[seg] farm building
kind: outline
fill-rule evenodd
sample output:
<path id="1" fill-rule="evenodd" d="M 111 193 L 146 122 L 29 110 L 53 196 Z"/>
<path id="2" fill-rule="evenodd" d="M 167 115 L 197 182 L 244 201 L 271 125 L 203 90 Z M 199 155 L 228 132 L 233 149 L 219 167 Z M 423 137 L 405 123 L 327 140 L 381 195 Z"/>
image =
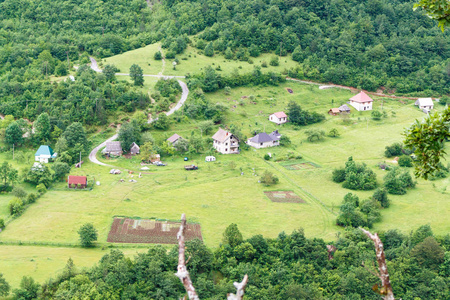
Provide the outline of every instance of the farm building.
<path id="1" fill-rule="evenodd" d="M 339 108 L 340 113 L 350 113 L 350 109 L 345 103 L 343 106 L 342 104 Z"/>
<path id="2" fill-rule="evenodd" d="M 264 132 L 262 132 L 247 141 L 247 144 L 252 147 L 259 149 L 260 148 L 279 146 L 279 137 L 277 138 L 273 131 L 270 135 Z"/>
<path id="3" fill-rule="evenodd" d="M 139 154 L 140 150 L 140 148 L 134 141 L 131 145 L 130 150 L 131 155 L 134 155 Z"/>
<path id="4" fill-rule="evenodd" d="M 415 104 L 417 107 L 418 105 L 420 109 L 424 111 L 425 110 L 428 112 L 432 110 L 434 107 L 433 101 L 432 98 L 420 98 L 416 100 Z"/>
<path id="5" fill-rule="evenodd" d="M 278 112 L 271 114 L 269 117 L 269 121 L 273 122 L 279 125 L 287 122 L 287 115 L 283 112 Z"/>
<path id="6" fill-rule="evenodd" d="M 121 156 L 123 152 L 121 145 L 122 144 L 118 141 L 114 141 L 112 142 L 107 142 L 106 144 L 106 148 L 101 152 L 108 155 L 118 156 Z"/>
<path id="7" fill-rule="evenodd" d="M 216 161 L 216 157 L 214 156 L 206 156 L 205 161 L 207 162 Z"/>
<path id="8" fill-rule="evenodd" d="M 361 111 L 372 110 L 372 105 L 373 99 L 370 98 L 367 94 L 362 91 L 360 93 L 350 98 L 349 104 L 353 106 L 356 110 Z"/>
<path id="9" fill-rule="evenodd" d="M 83 188 L 83 189 L 87 187 L 87 177 L 85 176 L 75 176 L 69 175 L 68 178 L 68 188 Z"/>
<path id="10" fill-rule="evenodd" d="M 179 140 L 183 139 L 182 137 L 177 134 L 175 134 L 173 135 L 166 140 L 172 144 L 172 146 L 176 145 L 179 141 Z"/>
<path id="11" fill-rule="evenodd" d="M 51 161 L 57 157 L 57 153 L 54 153 L 53 149 L 49 146 L 45 145 L 41 145 L 35 154 L 35 161 L 39 161 L 41 163 L 47 163 L 50 161 Z"/>
<path id="12" fill-rule="evenodd" d="M 329 115 L 331 115 L 335 116 L 339 114 L 340 114 L 340 112 L 339 108 L 331 108 L 328 112 Z"/>
<path id="13" fill-rule="evenodd" d="M 236 137 L 231 133 L 221 128 L 219 128 L 219 130 L 212 136 L 213 142 L 213 147 L 219 152 L 223 154 L 238 154 L 239 152 L 239 139 Z"/>

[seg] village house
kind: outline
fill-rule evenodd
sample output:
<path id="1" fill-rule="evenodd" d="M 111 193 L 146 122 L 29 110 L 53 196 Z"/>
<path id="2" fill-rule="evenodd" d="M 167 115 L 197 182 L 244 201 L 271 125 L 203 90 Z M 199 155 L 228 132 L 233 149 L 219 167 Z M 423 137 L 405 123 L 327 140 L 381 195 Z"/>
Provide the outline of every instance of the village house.
<path id="1" fill-rule="evenodd" d="M 275 131 L 270 134 L 270 135 L 264 132 L 260 133 L 256 135 L 252 138 L 248 139 L 247 144 L 250 146 L 258 149 L 263 148 L 270 147 L 279 146 L 279 140 L 281 136 L 278 132 L 279 131 Z"/>
<path id="2" fill-rule="evenodd" d="M 342 113 L 348 113 L 346 114 L 350 113 L 350 108 L 345 104 L 343 105 L 342 105 L 338 108 L 341 114 Z"/>
<path id="3" fill-rule="evenodd" d="M 287 122 L 287 115 L 283 112 L 278 112 L 271 114 L 269 117 L 269 121 L 273 122 L 279 125 Z"/>
<path id="4" fill-rule="evenodd" d="M 360 93 L 350 98 L 349 104 L 353 106 L 356 110 L 361 111 L 372 110 L 372 105 L 373 99 L 370 98 L 367 94 L 362 91 Z"/>
<path id="5" fill-rule="evenodd" d="M 182 139 L 183 139 L 182 137 L 177 134 L 175 134 L 173 135 L 166 140 L 172 144 L 172 146 L 174 146 Z"/>
<path id="6" fill-rule="evenodd" d="M 423 111 L 427 113 L 430 111 L 434 108 L 434 104 L 432 98 L 420 98 L 416 100 L 415 105 L 418 106 Z"/>
<path id="7" fill-rule="evenodd" d="M 328 112 L 329 115 L 335 116 L 339 114 L 340 114 L 340 112 L 339 108 L 331 108 Z"/>
<path id="8" fill-rule="evenodd" d="M 87 177 L 85 176 L 75 176 L 69 175 L 68 178 L 68 188 L 83 188 L 83 189 L 87 187 Z"/>
<path id="9" fill-rule="evenodd" d="M 130 154 L 133 155 L 139 154 L 140 150 L 140 148 L 134 141 L 131 145 L 130 150 Z"/>
<path id="10" fill-rule="evenodd" d="M 57 157 L 57 153 L 54 153 L 53 149 L 49 146 L 45 145 L 41 145 L 35 154 L 35 161 L 37 161 L 41 163 L 47 163 L 50 161 L 51 161 Z"/>
<path id="11" fill-rule="evenodd" d="M 105 154 L 106 154 L 110 156 L 121 156 L 123 152 L 121 145 L 122 144 L 118 141 L 113 141 L 111 142 L 107 142 L 106 144 L 106 148 L 101 152 Z"/>
<path id="12" fill-rule="evenodd" d="M 219 152 L 223 154 L 238 154 L 239 152 L 239 139 L 236 137 L 231 133 L 223 129 L 219 128 L 219 130 L 212 136 L 213 142 L 213 147 Z"/>

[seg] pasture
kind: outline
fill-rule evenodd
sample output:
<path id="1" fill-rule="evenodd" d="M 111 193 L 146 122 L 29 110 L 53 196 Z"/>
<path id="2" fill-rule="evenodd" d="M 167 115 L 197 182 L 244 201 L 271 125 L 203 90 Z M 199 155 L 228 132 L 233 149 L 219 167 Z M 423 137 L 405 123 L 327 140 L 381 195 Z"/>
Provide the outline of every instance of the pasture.
<path id="1" fill-rule="evenodd" d="M 278 129 L 280 133 L 289 137 L 292 143 L 287 147 L 242 150 L 240 155 L 216 155 L 217 162 L 205 162 L 205 154 L 188 155 L 190 164 L 199 165 L 196 171 L 184 171 L 184 154 L 161 158 L 168 165 L 164 167 L 150 166 L 148 171 L 140 171 L 139 157 L 101 160 L 121 170 L 123 174 L 115 175 L 109 174 L 110 167 L 100 166 L 87 162 L 79 169 L 72 169 L 71 175 L 86 175 L 90 182 L 100 181 L 100 185 L 87 190 L 68 190 L 64 182 L 56 184 L 34 204 L 30 205 L 23 215 L 13 220 L 0 235 L 0 241 L 15 245 L 0 245 L 0 252 L 9 258 L 0 262 L 0 268 L 9 282 L 16 286 L 23 275 L 31 275 L 41 283 L 48 278 L 50 270 L 61 270 L 70 256 L 81 266 L 90 266 L 105 253 L 101 248 L 109 245 L 107 238 L 115 217 L 124 216 L 129 218 L 177 220 L 185 212 L 189 221 L 200 224 L 203 240 L 209 247 L 216 247 L 220 244 L 224 230 L 231 223 L 236 223 L 245 238 L 258 234 L 274 238 L 282 231 L 289 232 L 303 227 L 306 235 L 332 241 L 341 228 L 333 224 L 345 193 L 354 192 L 362 199 L 372 196 L 373 191 L 352 191 L 344 189 L 330 179 L 332 170 L 343 165 L 350 155 L 358 162 L 364 162 L 377 173 L 378 184 L 382 185 L 384 172 L 375 165 L 387 160 L 383 155 L 385 146 L 402 141 L 404 129 L 416 119 L 424 118 L 424 114 L 414 107 L 412 101 L 401 101 L 375 97 L 374 108 L 387 111 L 387 117 L 377 121 L 372 120 L 370 112 L 356 112 L 353 108 L 349 117 L 327 116 L 324 122 L 301 128 L 288 124 L 278 126 L 268 121 L 268 114 L 278 111 L 286 111 L 287 103 L 292 100 L 300 104 L 303 109 L 323 113 L 346 102 L 353 95 L 350 91 L 338 89 L 320 90 L 316 86 L 287 81 L 277 87 L 245 87 L 234 89 L 227 96 L 222 90 L 205 96 L 213 103 L 223 103 L 227 108 L 224 125 L 237 125 L 245 136 L 250 137 L 254 131 L 271 131 Z M 417 187 L 403 196 L 390 196 L 392 205 L 382 211 L 382 222 L 375 224 L 374 231 L 397 228 L 406 233 L 424 224 L 430 224 L 436 234 L 446 234 L 450 231 L 447 215 L 450 208 L 448 187 L 450 182 L 448 178 L 432 182 L 419 179 Z M 99 234 L 97 249 L 25 246 L 19 244 L 67 244 L 73 246 L 78 244 L 78 228 L 88 222 L 93 223 Z M 165 139 L 175 133 L 187 138 L 194 132 L 200 133 L 197 120 L 189 119 L 172 123 L 169 131 L 151 131 L 156 140 Z M 336 127 L 340 134 L 337 138 L 326 137 L 318 142 L 308 142 L 305 129 L 316 128 L 326 131 Z M 300 203 L 288 203 L 272 202 L 264 193 L 287 191 L 301 199 Z M 267 187 L 257 182 L 265 170 L 269 170 L 279 178 L 279 184 Z M 10 195 L 0 195 L 0 217 L 6 215 Z M 114 130 L 110 130 L 95 137 L 97 142 Z M 285 158 L 292 154 L 303 158 L 290 161 Z M 269 151 L 273 158 L 267 162 L 263 157 Z M 10 159 L 7 153 L 1 153 L 0 159 Z M 212 136 L 217 126 L 209 133 L 204 138 Z M 21 168 L 29 164 L 23 163 L 16 166 Z M 51 257 L 49 266 L 43 263 Z M 286 88 L 291 88 L 294 93 L 288 93 Z M 134 249 L 129 249 L 127 253 L 133 253 Z"/>

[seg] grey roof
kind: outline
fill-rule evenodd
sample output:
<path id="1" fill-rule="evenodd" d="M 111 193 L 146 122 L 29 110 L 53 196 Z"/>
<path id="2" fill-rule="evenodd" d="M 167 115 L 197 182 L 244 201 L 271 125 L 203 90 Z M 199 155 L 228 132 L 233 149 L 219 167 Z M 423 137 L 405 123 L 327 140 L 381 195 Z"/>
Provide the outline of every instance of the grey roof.
<path id="1" fill-rule="evenodd" d="M 131 150 L 135 149 L 140 150 L 140 148 L 134 141 L 131 145 L 130 150 Z"/>
<path id="2" fill-rule="evenodd" d="M 249 140 L 252 142 L 255 143 L 261 143 L 270 142 L 274 140 L 273 138 L 266 133 L 264 132 L 258 134 Z"/>
<path id="3" fill-rule="evenodd" d="M 108 142 L 106 143 L 106 147 L 105 152 L 121 152 L 122 150 L 121 143 L 118 141 L 114 141 L 112 142 Z"/>
<path id="4" fill-rule="evenodd" d="M 276 130 L 269 134 L 269 136 L 274 140 L 279 140 L 281 136 L 281 134 L 277 131 L 279 130 Z"/>
<path id="5" fill-rule="evenodd" d="M 166 140 L 170 142 L 170 143 L 174 143 L 175 142 L 179 139 L 182 139 L 182 137 L 177 134 L 175 134 L 173 135 Z"/>
<path id="6" fill-rule="evenodd" d="M 350 109 L 345 103 L 343 106 L 342 104 L 339 108 L 340 111 L 350 111 Z"/>

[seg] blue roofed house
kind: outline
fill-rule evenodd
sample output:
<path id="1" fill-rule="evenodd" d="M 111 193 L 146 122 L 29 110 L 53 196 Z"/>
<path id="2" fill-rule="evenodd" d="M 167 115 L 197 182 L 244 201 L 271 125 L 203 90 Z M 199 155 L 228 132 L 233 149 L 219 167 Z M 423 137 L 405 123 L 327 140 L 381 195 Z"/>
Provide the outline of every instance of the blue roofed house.
<path id="1" fill-rule="evenodd" d="M 51 161 L 57 157 L 57 153 L 55 153 L 51 147 L 46 145 L 41 145 L 35 154 L 35 161 L 39 161 L 41 163 L 47 163 L 50 161 Z"/>

